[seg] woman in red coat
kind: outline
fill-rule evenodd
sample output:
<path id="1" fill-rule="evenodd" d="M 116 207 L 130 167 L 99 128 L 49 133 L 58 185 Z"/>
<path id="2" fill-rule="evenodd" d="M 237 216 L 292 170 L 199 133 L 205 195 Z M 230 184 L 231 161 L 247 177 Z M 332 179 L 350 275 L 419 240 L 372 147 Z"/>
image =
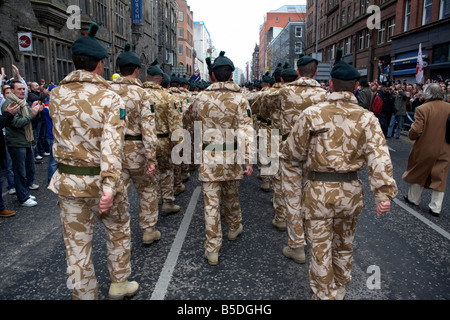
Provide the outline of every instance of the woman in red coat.
<path id="1" fill-rule="evenodd" d="M 408 195 L 404 197 L 407 202 L 415 205 L 419 205 L 422 192 L 424 188 L 432 189 L 432 198 L 429 204 L 429 212 L 435 216 L 439 216 L 442 206 L 449 168 L 450 158 L 450 145 L 445 141 L 446 126 L 446 122 L 450 113 L 450 104 L 444 101 L 443 91 L 438 84 L 431 84 L 426 87 L 424 91 L 427 102 L 416 109 L 415 120 L 409 132 L 409 138 L 416 141 L 410 154 L 406 171 L 403 175 L 403 180 L 411 185 L 408 192 Z"/>

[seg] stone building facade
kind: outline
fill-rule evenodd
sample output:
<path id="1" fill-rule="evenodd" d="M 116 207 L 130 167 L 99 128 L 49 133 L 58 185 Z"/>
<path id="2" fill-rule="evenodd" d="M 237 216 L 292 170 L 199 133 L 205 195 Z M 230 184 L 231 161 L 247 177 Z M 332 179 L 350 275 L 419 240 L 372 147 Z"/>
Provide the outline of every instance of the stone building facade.
<path id="1" fill-rule="evenodd" d="M 74 69 L 71 58 L 71 45 L 73 41 L 87 32 L 91 23 L 95 22 L 101 26 L 97 36 L 100 42 L 105 45 L 110 55 L 106 62 L 104 75 L 105 79 L 110 79 L 117 70 L 115 64 L 116 59 L 122 51 L 124 44 L 128 42 L 132 44 L 134 49 L 141 57 L 143 67 L 140 76 L 144 80 L 146 68 L 157 58 L 161 63 L 165 71 L 170 73 L 172 66 L 176 65 L 177 29 L 177 7 L 176 0 L 0 0 L 0 19 L 2 26 L 0 33 L 0 65 L 4 67 L 8 76 L 12 76 L 11 64 L 17 65 L 23 77 L 28 81 L 36 81 L 43 79 L 57 83 Z M 33 50 L 24 52 L 19 49 L 18 33 L 31 33 L 33 42 Z"/>

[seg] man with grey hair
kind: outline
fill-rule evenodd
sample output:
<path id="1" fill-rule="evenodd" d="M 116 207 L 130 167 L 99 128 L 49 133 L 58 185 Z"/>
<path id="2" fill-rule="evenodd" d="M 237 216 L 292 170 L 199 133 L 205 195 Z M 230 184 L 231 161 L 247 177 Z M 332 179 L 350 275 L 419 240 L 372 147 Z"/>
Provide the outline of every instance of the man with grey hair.
<path id="1" fill-rule="evenodd" d="M 408 193 L 404 198 L 408 203 L 419 206 L 422 192 L 424 188 L 432 189 L 432 193 L 431 200 L 428 206 L 430 214 L 438 218 L 441 211 L 450 163 L 450 144 L 447 143 L 445 138 L 446 132 L 446 123 L 450 113 L 450 104 L 444 101 L 444 94 L 439 84 L 428 84 L 424 89 L 424 94 L 426 99 L 425 103 L 416 109 L 415 121 L 412 125 L 408 135 L 411 140 L 416 140 L 409 156 L 407 168 L 402 178 L 406 182 L 411 184 Z"/>

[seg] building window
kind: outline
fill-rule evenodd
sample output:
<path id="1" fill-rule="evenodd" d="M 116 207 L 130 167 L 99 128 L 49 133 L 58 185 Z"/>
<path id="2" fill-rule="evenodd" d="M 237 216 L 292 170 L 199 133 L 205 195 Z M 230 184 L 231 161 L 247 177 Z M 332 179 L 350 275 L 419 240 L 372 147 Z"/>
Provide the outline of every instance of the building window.
<path id="1" fill-rule="evenodd" d="M 344 50 L 345 54 L 351 54 L 351 37 L 349 37 L 345 39 L 345 43 Z"/>
<path id="2" fill-rule="evenodd" d="M 379 30 L 378 31 L 378 37 L 377 44 L 379 45 L 384 43 L 385 41 L 385 27 L 386 23 L 384 20 L 382 23 L 381 21 L 381 26 Z"/>
<path id="3" fill-rule="evenodd" d="M 73 66 L 71 56 L 71 50 L 70 46 L 65 44 L 57 43 L 56 46 L 56 55 L 55 53 L 56 59 L 57 75 L 57 79 L 56 79 L 58 82 L 65 78 L 69 73 L 73 71 Z"/>
<path id="4" fill-rule="evenodd" d="M 366 48 L 369 48 L 370 44 L 370 30 L 368 29 L 367 28 L 365 32 L 366 38 Z"/>
<path id="5" fill-rule="evenodd" d="M 184 29 L 183 28 L 179 28 L 179 37 L 184 38 Z"/>
<path id="6" fill-rule="evenodd" d="M 179 45 L 178 48 L 178 52 L 181 56 L 183 53 L 183 45 Z"/>
<path id="7" fill-rule="evenodd" d="M 362 31 L 358 33 L 358 41 L 359 39 L 358 46 L 358 50 L 363 50 L 364 48 L 364 39 L 365 39 L 364 35 L 364 31 Z"/>
<path id="8" fill-rule="evenodd" d="M 47 81 L 46 64 L 46 58 L 47 56 L 45 44 L 45 39 L 33 38 L 33 45 L 34 49 L 32 54 L 24 54 L 25 70 L 25 80 L 30 81 L 39 82 L 40 79 L 43 78 Z"/>
<path id="9" fill-rule="evenodd" d="M 183 11 L 179 11 L 179 21 L 184 21 L 184 15 Z"/>
<path id="10" fill-rule="evenodd" d="M 103 26 L 106 28 L 108 28 L 108 22 L 107 24 L 108 18 L 107 11 L 106 0 L 96 0 L 96 19 L 98 24 Z"/>
<path id="11" fill-rule="evenodd" d="M 422 26 L 431 22 L 431 16 L 432 6 L 433 0 L 424 0 L 423 17 L 422 22 Z"/>
<path id="12" fill-rule="evenodd" d="M 115 13 L 114 11 L 115 19 L 115 23 L 116 33 L 123 36 L 125 35 L 125 6 L 121 1 L 117 0 L 115 0 Z"/>
<path id="13" fill-rule="evenodd" d="M 450 0 L 441 0 L 440 3 L 440 10 L 439 19 L 442 19 L 450 17 Z"/>
<path id="14" fill-rule="evenodd" d="M 88 10 L 89 6 L 88 0 L 79 0 L 78 3 L 79 1 L 79 6 L 81 10 L 81 13 L 84 14 L 89 14 Z"/>
<path id="15" fill-rule="evenodd" d="M 296 26 L 295 29 L 295 37 L 302 37 L 302 27 L 300 26 Z"/>
<path id="16" fill-rule="evenodd" d="M 410 23 L 411 5 L 411 0 L 406 0 L 405 7 L 405 17 L 404 32 L 409 31 L 410 27 Z"/>
<path id="17" fill-rule="evenodd" d="M 302 53 L 302 42 L 296 42 L 295 45 L 295 54 L 299 54 Z"/>
<path id="18" fill-rule="evenodd" d="M 392 38 L 394 34 L 395 24 L 395 18 L 392 18 L 388 20 L 388 28 L 387 37 L 387 41 L 389 42 L 393 41 L 390 39 Z"/>

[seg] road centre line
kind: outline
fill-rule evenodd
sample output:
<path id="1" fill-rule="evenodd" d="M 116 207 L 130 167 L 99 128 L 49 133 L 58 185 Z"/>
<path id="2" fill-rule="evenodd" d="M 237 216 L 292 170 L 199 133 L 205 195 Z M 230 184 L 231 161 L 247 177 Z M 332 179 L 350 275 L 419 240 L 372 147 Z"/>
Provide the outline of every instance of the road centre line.
<path id="1" fill-rule="evenodd" d="M 446 231 L 429 220 L 424 217 L 420 214 L 398 199 L 397 198 L 392 201 L 394 202 L 401 207 L 414 216 L 433 229 L 449 240 L 450 240 L 450 233 Z"/>
<path id="2" fill-rule="evenodd" d="M 150 300 L 164 300 L 166 293 L 172 277 L 173 272 L 175 267 L 188 230 L 201 192 L 201 187 L 197 187 L 194 191 L 187 209 L 185 213 L 179 229 L 176 236 L 162 270 L 159 278 L 156 284 L 154 292 L 153 292 Z"/>

